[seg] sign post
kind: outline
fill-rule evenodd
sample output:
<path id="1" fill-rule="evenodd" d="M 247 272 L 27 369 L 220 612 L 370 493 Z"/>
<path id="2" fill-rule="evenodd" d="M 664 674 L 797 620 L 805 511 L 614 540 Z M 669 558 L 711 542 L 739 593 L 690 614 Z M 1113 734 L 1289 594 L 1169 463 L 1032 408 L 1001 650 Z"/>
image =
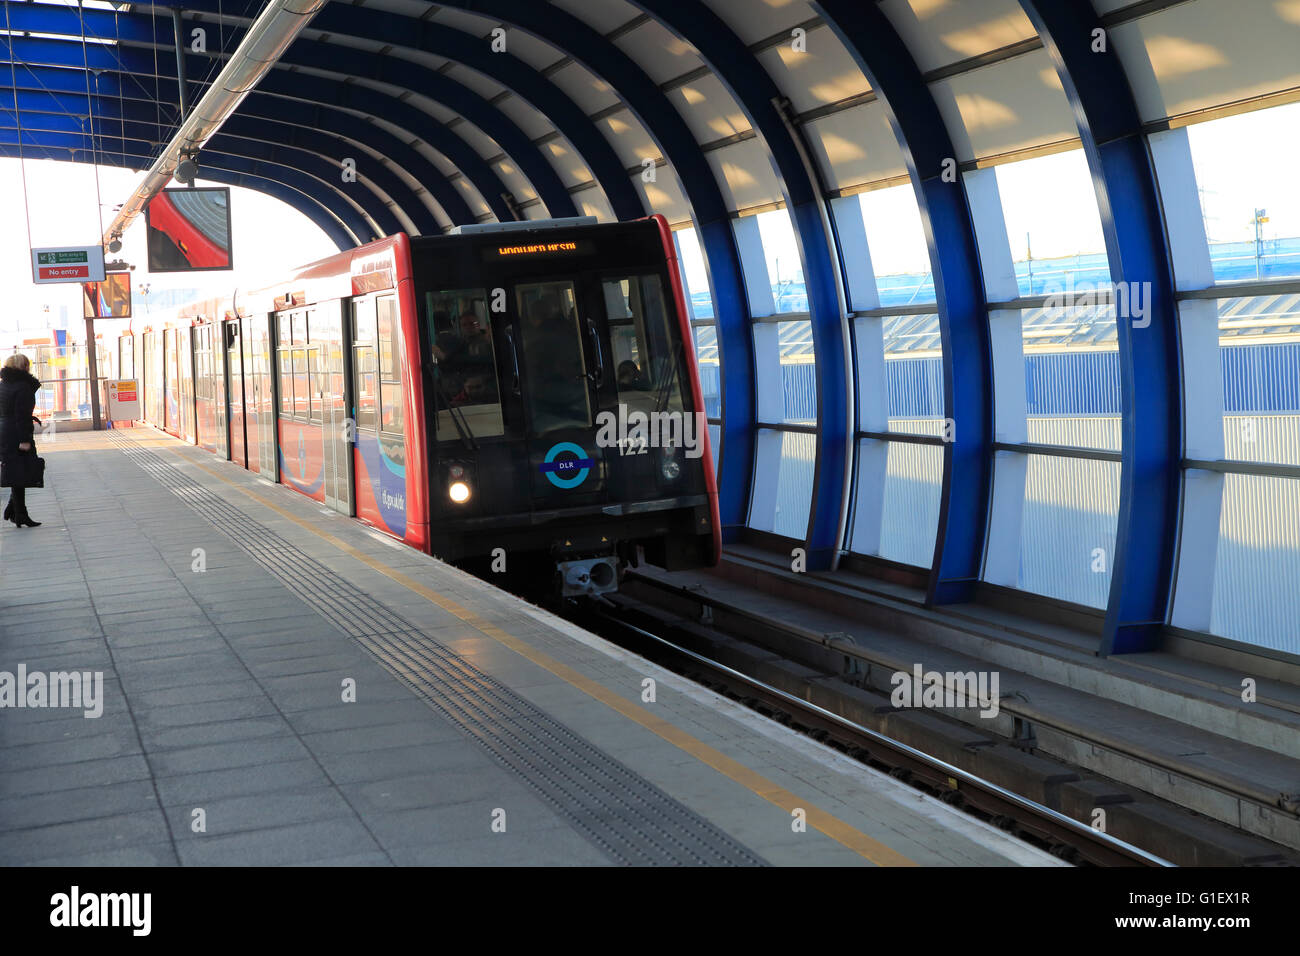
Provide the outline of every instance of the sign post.
<path id="1" fill-rule="evenodd" d="M 33 283 L 40 284 L 95 281 L 100 282 L 105 281 L 105 270 L 102 246 L 94 246 L 32 248 Z"/>

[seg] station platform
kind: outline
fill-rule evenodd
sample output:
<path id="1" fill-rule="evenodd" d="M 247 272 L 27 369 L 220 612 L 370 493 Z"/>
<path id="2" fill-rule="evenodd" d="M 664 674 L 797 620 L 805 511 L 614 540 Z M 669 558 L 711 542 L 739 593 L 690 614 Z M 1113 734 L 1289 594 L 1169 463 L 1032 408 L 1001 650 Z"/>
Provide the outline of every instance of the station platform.
<path id="1" fill-rule="evenodd" d="M 0 711 L 0 865 L 1061 865 L 1061 861 L 899 782 L 601 640 L 522 600 L 151 428 L 62 435 L 40 448 L 47 461 L 47 488 L 29 493 L 28 506 L 43 527 L 0 530 L 0 673 L 102 673 L 102 693 L 73 707 L 5 705 Z"/>

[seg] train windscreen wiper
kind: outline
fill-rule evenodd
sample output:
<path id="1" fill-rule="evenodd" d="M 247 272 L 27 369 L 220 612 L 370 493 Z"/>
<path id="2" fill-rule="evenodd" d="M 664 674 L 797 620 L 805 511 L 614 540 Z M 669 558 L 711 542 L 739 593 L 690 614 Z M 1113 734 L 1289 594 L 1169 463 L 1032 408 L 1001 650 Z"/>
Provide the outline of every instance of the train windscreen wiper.
<path id="1" fill-rule="evenodd" d="M 457 407 L 452 405 L 434 371 L 426 365 L 425 370 L 438 398 L 447 411 L 463 444 L 472 451 L 477 451 L 477 444 L 461 410 Z"/>

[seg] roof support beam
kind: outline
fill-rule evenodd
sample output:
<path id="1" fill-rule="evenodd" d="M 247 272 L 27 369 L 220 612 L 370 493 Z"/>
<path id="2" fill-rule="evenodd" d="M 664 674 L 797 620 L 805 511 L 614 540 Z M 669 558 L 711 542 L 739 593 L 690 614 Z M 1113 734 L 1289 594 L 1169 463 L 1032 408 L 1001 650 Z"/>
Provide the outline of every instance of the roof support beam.
<path id="1" fill-rule="evenodd" d="M 953 422 L 952 440 L 945 444 L 936 547 L 927 589 L 927 604 L 971 601 L 980 577 L 990 502 L 993 447 L 993 376 L 991 342 L 979 252 L 963 178 L 956 171 L 956 153 L 941 115 L 916 63 L 906 53 L 906 46 L 877 4 L 860 0 L 814 0 L 813 5 L 851 53 L 884 104 L 911 177 L 929 247 L 943 344 L 945 416 Z"/>
<path id="2" fill-rule="evenodd" d="M 153 95 L 142 84 L 143 77 L 153 78 L 153 57 L 142 48 L 107 49 L 97 43 L 87 48 L 86 60 L 91 69 L 100 72 L 101 93 L 105 75 L 120 76 L 117 89 L 128 94 L 134 85 L 142 95 Z M 21 67 L 16 73 L 21 85 L 26 85 L 23 74 L 37 68 L 32 65 L 61 67 L 79 73 L 73 82 L 79 81 L 84 95 L 83 62 L 80 44 L 55 39 L 35 38 L 13 38 L 10 44 Z M 453 223 L 474 222 L 475 217 L 462 195 L 440 175 L 421 182 L 443 209 Z M 255 93 L 250 98 L 258 111 L 292 125 L 305 116 L 302 106 L 281 96 L 265 96 Z M 263 85 L 270 90 L 308 86 L 321 91 L 344 83 L 314 77 L 296 77 L 284 71 L 277 71 L 263 80 Z M 378 143 L 393 138 L 376 126 L 365 124 L 368 135 Z M 328 128 L 340 125 L 355 129 L 361 121 L 356 117 L 339 117 Z M 356 151 L 349 147 L 344 151 L 333 150 L 325 157 L 335 163 Z M 176 82 L 168 78 L 160 78 L 158 88 L 160 93 Z M 417 208 L 407 212 L 416 221 L 424 214 Z M 34 82 L 44 83 L 45 79 L 34 76 Z M 0 49 L 4 46 L 4 38 L 0 38 Z M 499 183 L 494 174 L 492 180 Z"/>
<path id="3" fill-rule="evenodd" d="M 1020 0 L 1052 58 L 1075 115 L 1093 176 L 1113 283 L 1126 292 L 1116 314 L 1121 374 L 1122 412 L 1122 450 L 1118 522 L 1110 592 L 1101 645 L 1102 654 L 1148 651 L 1160 647 L 1173 587 L 1182 488 L 1183 402 L 1180 335 L 1170 248 L 1154 166 L 1135 99 L 1118 54 L 1088 0 Z M 1147 308 L 1139 313 L 1131 307 L 1140 300 Z"/>

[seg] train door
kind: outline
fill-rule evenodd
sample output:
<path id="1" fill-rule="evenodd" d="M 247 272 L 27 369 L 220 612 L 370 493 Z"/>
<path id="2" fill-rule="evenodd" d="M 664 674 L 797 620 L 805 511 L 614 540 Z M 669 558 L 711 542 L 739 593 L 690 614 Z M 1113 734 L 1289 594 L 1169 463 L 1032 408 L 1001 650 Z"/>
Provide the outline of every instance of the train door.
<path id="1" fill-rule="evenodd" d="M 185 327 L 177 330 L 176 345 L 177 355 L 179 411 L 179 423 L 178 436 L 189 442 L 196 442 L 195 417 L 194 358 L 193 327 Z"/>
<path id="2" fill-rule="evenodd" d="M 597 334 L 595 301 L 580 301 L 576 288 L 590 288 L 592 284 L 563 279 L 516 284 L 513 291 L 516 314 L 514 324 L 526 426 L 531 494 L 535 510 L 587 505 L 604 501 L 607 484 L 605 450 L 596 444 L 596 415 L 600 408 L 600 392 L 612 378 L 604 348 Z"/>
<path id="3" fill-rule="evenodd" d="M 250 468 L 269 480 L 277 481 L 276 444 L 276 414 L 272 364 L 272 346 L 270 318 L 263 314 L 244 319 L 244 346 L 246 389 L 245 395 L 246 411 L 249 417 L 248 433 Z"/>
<path id="4" fill-rule="evenodd" d="M 352 479 L 353 473 L 352 439 L 355 434 L 355 423 L 349 421 L 344 342 L 344 302 L 338 300 L 322 304 L 311 314 L 309 368 L 318 399 L 323 427 L 323 459 L 325 504 L 347 516 L 353 513 Z"/>
<path id="5" fill-rule="evenodd" d="M 194 388 L 196 412 L 195 427 L 198 445 L 225 458 L 227 452 L 226 412 L 221 367 L 221 350 L 218 336 L 219 326 L 211 323 L 194 327 Z"/>
<path id="6" fill-rule="evenodd" d="M 247 439 L 245 429 L 245 408 L 241 320 L 235 319 L 224 322 L 222 326 L 222 338 L 226 357 L 224 375 L 228 406 L 230 459 L 241 467 L 248 468 Z"/>
<path id="7" fill-rule="evenodd" d="M 163 357 L 163 384 L 164 402 L 162 424 L 164 430 L 179 437 L 180 406 L 178 389 L 179 375 L 177 361 L 177 329 L 164 329 L 162 335 Z"/>
<path id="8" fill-rule="evenodd" d="M 320 348 L 312 330 L 317 314 L 316 308 L 277 313 L 277 387 L 279 398 L 278 422 L 279 452 L 279 479 L 300 493 L 319 501 L 325 502 L 325 446 L 323 405 L 318 370 Z"/>
<path id="9" fill-rule="evenodd" d="M 229 438 L 229 413 L 225 372 L 226 354 L 224 347 L 224 322 L 216 321 L 208 327 L 211 352 L 210 384 L 216 429 L 215 436 L 217 454 L 224 458 L 229 458 L 230 449 Z"/>
<path id="10" fill-rule="evenodd" d="M 349 396 L 355 435 L 353 454 L 355 514 L 363 520 L 401 539 L 407 535 L 406 486 L 405 397 L 401 375 L 402 355 L 401 333 L 396 296 L 392 292 L 353 299 L 350 305 L 351 391 Z"/>

